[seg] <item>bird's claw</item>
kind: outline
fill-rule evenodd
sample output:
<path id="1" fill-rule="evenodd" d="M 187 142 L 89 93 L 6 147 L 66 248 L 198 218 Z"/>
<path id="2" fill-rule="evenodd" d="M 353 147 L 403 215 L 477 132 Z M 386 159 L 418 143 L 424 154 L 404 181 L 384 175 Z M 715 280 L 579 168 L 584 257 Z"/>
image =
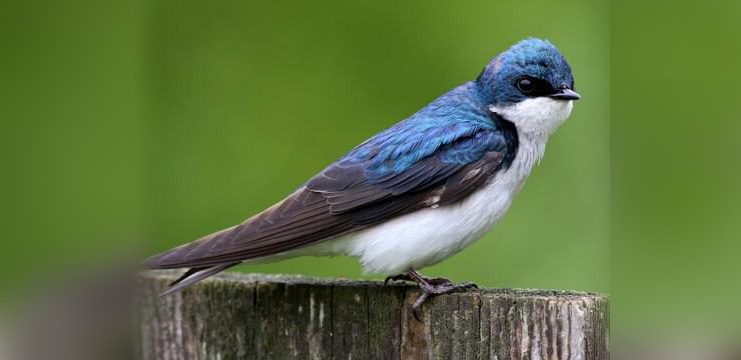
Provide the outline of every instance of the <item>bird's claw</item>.
<path id="1" fill-rule="evenodd" d="M 412 306 L 412 313 L 414 317 L 417 321 L 422 322 L 422 321 L 419 315 L 419 309 L 424 301 L 429 297 L 429 293 L 423 292 L 415 301 L 413 305 Z"/>
<path id="2" fill-rule="evenodd" d="M 400 275 L 389 276 L 385 278 L 384 282 L 384 286 L 387 286 L 389 282 L 394 281 L 413 281 L 408 275 L 404 274 L 398 274 Z"/>
<path id="3" fill-rule="evenodd" d="M 466 282 L 466 283 L 459 284 L 457 287 L 463 290 L 475 290 L 479 289 L 478 285 L 474 283 L 470 282 Z"/>
<path id="4" fill-rule="evenodd" d="M 474 283 L 464 283 L 459 285 L 460 289 L 466 291 L 471 292 L 478 298 L 479 302 L 483 303 L 483 298 L 481 294 L 478 290 L 479 290 L 479 287 Z"/>
<path id="5" fill-rule="evenodd" d="M 435 295 L 446 294 L 457 292 L 473 291 L 481 302 L 483 300 L 482 296 L 477 292 L 478 286 L 474 283 L 469 282 L 457 285 L 453 284 L 450 280 L 442 278 L 435 278 L 433 279 L 427 279 L 423 282 L 421 281 L 418 283 L 422 292 L 412 305 L 412 314 L 416 320 L 422 322 L 422 321 L 419 315 L 419 310 L 422 304 L 430 297 Z"/>
<path id="6" fill-rule="evenodd" d="M 451 280 L 447 278 L 441 277 L 437 277 L 435 278 L 425 278 L 425 279 L 429 284 L 433 285 L 452 284 Z"/>

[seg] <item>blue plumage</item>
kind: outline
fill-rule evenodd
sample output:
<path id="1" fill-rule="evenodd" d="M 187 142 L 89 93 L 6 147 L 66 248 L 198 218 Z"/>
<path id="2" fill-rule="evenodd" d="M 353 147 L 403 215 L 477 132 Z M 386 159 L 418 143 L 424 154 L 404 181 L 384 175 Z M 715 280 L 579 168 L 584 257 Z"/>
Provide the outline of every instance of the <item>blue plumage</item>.
<path id="1" fill-rule="evenodd" d="M 544 80 L 553 89 L 567 88 L 574 90 L 574 81 L 570 66 L 555 46 L 546 40 L 529 38 L 515 44 L 506 51 L 493 59 L 484 69 L 476 81 L 479 86 L 481 97 L 489 103 L 500 106 L 519 102 L 526 99 L 528 95 L 524 94 L 515 87 L 511 86 L 516 80 L 524 74 Z"/>
<path id="2" fill-rule="evenodd" d="M 492 163 L 486 166 L 494 171 L 502 165 L 509 166 L 517 149 L 516 131 L 503 120 L 490 112 L 481 98 L 479 87 L 475 82 L 468 82 L 443 95 L 407 119 L 374 136 L 354 149 L 313 178 L 306 185 L 308 189 L 325 194 L 334 214 L 352 211 L 400 195 L 419 192 L 443 183 L 465 167 L 478 162 L 488 153 L 498 154 L 488 158 Z"/>
<path id="3" fill-rule="evenodd" d="M 511 85 L 522 73 L 545 79 L 554 88 L 565 85 L 573 89 L 573 78 L 568 64 L 555 47 L 548 41 L 531 38 L 519 42 L 490 62 L 475 81 L 468 82 L 446 93 L 405 120 L 376 135 L 357 147 L 333 165 L 345 168 L 361 165 L 366 179 L 369 183 L 380 183 L 390 176 L 398 175 L 408 170 L 421 159 L 436 154 L 443 163 L 463 165 L 477 161 L 488 151 L 498 151 L 506 154 L 510 162 L 514 155 L 506 152 L 515 148 L 516 138 L 506 132 L 503 124 L 492 120 L 487 105 L 501 105 L 516 102 L 528 97 Z"/>
<path id="4" fill-rule="evenodd" d="M 479 99 L 476 86 L 471 81 L 445 94 L 407 119 L 378 134 L 362 144 L 338 161 L 344 166 L 361 163 L 365 164 L 365 174 L 370 182 L 384 178 L 390 174 L 400 174 L 420 160 L 441 149 L 452 154 L 442 156 L 444 162 L 458 162 L 464 164 L 478 160 L 483 152 L 492 146 L 489 142 L 483 141 L 481 136 L 467 141 L 454 147 L 442 147 L 462 139 L 467 139 L 479 132 L 496 132 L 496 128 L 489 118 L 485 106 Z M 469 154 L 461 158 L 460 154 Z"/>

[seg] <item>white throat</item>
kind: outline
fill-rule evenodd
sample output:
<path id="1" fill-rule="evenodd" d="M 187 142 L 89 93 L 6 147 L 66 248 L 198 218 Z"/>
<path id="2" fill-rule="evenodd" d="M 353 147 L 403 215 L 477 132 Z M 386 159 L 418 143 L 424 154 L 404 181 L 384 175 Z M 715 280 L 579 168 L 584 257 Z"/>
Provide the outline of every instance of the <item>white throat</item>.
<path id="1" fill-rule="evenodd" d="M 489 109 L 515 124 L 519 132 L 523 135 L 544 136 L 546 137 L 555 131 L 568 117 L 573 107 L 573 101 L 568 101 L 552 99 L 547 97 L 539 97 L 535 98 L 527 99 L 516 104 L 498 107 L 493 105 Z"/>
<path id="2" fill-rule="evenodd" d="M 520 143 L 516 158 L 520 159 L 513 166 L 525 175 L 529 174 L 531 167 L 541 159 L 544 153 L 548 136 L 554 132 L 569 116 L 573 107 L 573 101 L 557 100 L 545 97 L 539 97 L 525 100 L 516 104 L 500 107 L 491 105 L 489 109 L 515 124 L 518 131 Z"/>

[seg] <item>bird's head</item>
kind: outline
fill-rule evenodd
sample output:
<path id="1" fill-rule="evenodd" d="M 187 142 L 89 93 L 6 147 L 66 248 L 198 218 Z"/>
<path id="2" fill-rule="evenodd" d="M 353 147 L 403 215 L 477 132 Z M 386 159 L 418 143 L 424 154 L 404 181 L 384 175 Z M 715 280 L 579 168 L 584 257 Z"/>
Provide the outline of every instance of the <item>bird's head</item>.
<path id="1" fill-rule="evenodd" d="M 476 83 L 483 98 L 491 110 L 500 114 L 523 129 L 550 133 L 568 117 L 573 106 L 572 101 L 581 98 L 574 90 L 574 80 L 569 65 L 556 47 L 546 40 L 528 38 L 517 43 L 493 59 L 484 69 L 477 79 Z"/>

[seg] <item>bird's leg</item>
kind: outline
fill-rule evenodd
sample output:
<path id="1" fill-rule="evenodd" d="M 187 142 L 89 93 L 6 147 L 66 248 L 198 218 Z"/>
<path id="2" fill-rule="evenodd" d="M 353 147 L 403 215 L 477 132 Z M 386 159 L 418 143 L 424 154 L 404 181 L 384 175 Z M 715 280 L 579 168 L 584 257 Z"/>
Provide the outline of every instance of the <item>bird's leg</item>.
<path id="1" fill-rule="evenodd" d="M 465 283 L 458 285 L 453 284 L 449 279 L 443 278 L 425 278 L 416 271 L 410 268 L 407 273 L 408 277 L 417 283 L 422 291 L 422 293 L 416 300 L 412 306 L 413 316 L 419 321 L 421 321 L 419 317 L 418 310 L 423 303 L 431 296 L 450 293 L 460 291 L 466 291 L 479 288 L 475 283 Z"/>

